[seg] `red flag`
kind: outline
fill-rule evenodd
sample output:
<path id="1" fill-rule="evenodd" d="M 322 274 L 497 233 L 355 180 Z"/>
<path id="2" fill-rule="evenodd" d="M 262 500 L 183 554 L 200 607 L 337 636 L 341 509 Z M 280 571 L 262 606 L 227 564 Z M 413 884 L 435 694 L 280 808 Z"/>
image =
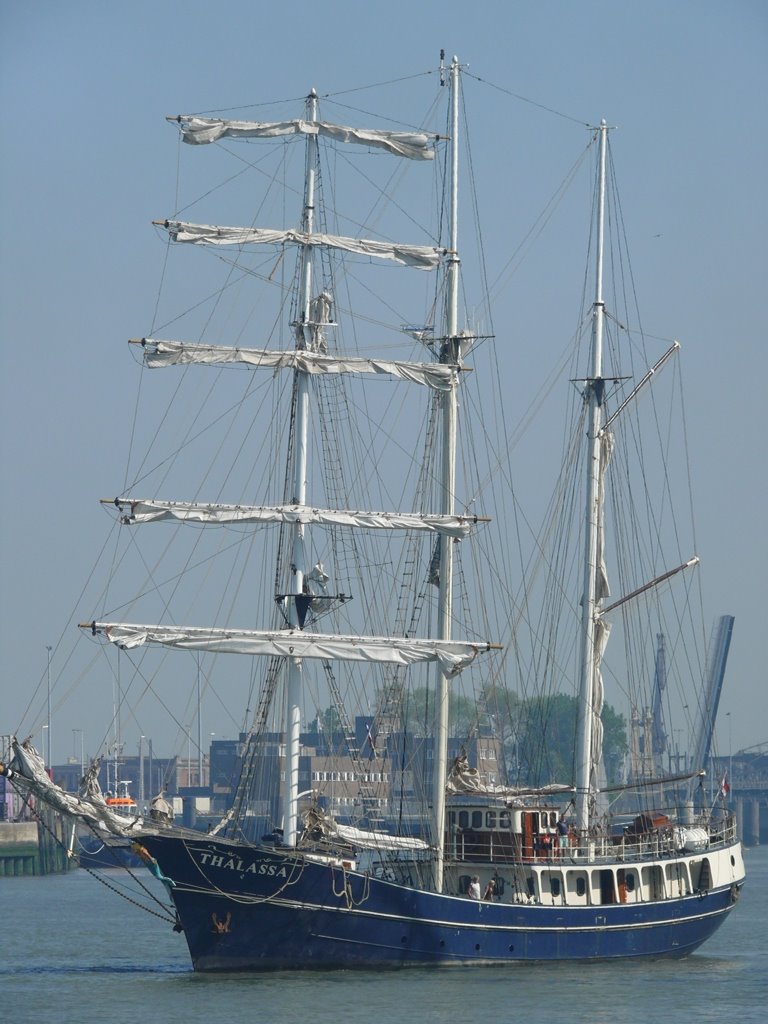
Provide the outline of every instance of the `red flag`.
<path id="1" fill-rule="evenodd" d="M 720 794 L 723 798 L 727 797 L 730 791 L 730 787 L 726 772 L 723 776 L 720 787 Z"/>

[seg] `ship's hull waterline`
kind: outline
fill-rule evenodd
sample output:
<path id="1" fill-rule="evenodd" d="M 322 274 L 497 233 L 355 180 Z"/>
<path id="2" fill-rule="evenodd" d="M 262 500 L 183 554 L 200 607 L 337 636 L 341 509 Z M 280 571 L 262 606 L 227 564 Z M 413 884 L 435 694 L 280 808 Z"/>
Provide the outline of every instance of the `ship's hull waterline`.
<path id="1" fill-rule="evenodd" d="M 523 962 L 686 956 L 712 936 L 736 902 L 741 887 L 735 880 L 680 897 L 646 902 L 569 906 L 475 901 L 459 896 L 443 895 L 381 879 L 336 863 L 320 863 L 303 855 L 208 840 L 155 836 L 141 840 L 173 884 L 171 891 L 195 970 L 201 972 L 508 964 Z M 730 866 L 734 880 L 742 877 L 737 846 L 709 853 Z"/>

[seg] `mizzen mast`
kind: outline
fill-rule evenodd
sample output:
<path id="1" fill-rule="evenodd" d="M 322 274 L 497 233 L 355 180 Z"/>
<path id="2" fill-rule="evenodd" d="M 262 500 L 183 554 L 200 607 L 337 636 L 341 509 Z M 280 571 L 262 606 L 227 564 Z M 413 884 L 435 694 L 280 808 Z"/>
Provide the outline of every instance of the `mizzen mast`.
<path id="1" fill-rule="evenodd" d="M 576 776 L 577 792 L 575 802 L 577 828 L 583 836 L 589 828 L 590 800 L 595 788 L 596 767 L 600 760 L 600 713 L 602 709 L 602 687 L 599 668 L 600 657 L 607 637 L 607 624 L 601 619 L 601 602 L 607 591 L 603 562 L 602 540 L 603 530 L 603 481 L 608 441 L 603 426 L 604 379 L 602 354 L 605 306 L 603 295 L 606 172 L 607 124 L 602 120 L 599 129 L 598 188 L 595 298 L 593 303 L 591 356 L 589 373 L 584 392 L 584 399 L 588 406 L 588 441 L 585 556 L 582 602 L 582 631 Z"/>

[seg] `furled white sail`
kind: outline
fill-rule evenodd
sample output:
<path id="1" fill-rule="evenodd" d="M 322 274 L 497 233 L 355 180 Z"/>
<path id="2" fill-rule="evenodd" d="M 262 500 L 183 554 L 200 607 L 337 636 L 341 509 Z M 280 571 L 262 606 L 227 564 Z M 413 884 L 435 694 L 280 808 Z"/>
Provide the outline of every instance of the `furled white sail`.
<path id="1" fill-rule="evenodd" d="M 320 659 L 393 664 L 403 666 L 424 662 L 437 661 L 444 674 L 455 676 L 471 663 L 480 650 L 490 650 L 491 644 L 462 641 L 445 641 L 416 638 L 330 635 L 304 632 L 300 630 L 263 631 L 197 627 L 181 627 L 101 622 L 83 623 L 81 627 L 102 634 L 111 642 L 124 649 L 131 649 L 147 644 L 156 644 L 179 649 L 305 659 Z"/>
<path id="2" fill-rule="evenodd" d="M 205 524 L 264 523 L 293 523 L 335 525 L 371 529 L 408 530 L 440 532 L 456 538 L 465 538 L 479 518 L 475 517 L 320 509 L 299 505 L 277 506 L 254 506 L 149 500 L 135 500 L 128 498 L 117 498 L 113 503 L 125 512 L 123 522 L 127 524 L 140 524 L 165 520 L 176 520 Z"/>
<path id="3" fill-rule="evenodd" d="M 434 269 L 439 263 L 443 251 L 435 247 L 393 243 L 320 233 L 307 233 L 292 229 L 291 230 L 209 225 L 167 220 L 154 223 L 167 229 L 172 240 L 178 242 L 214 245 L 284 244 L 292 243 L 304 246 L 324 246 L 370 257 L 384 259 L 425 270 Z"/>
<path id="4" fill-rule="evenodd" d="M 94 828 L 120 836 L 127 836 L 143 829 L 144 823 L 140 817 L 130 818 L 117 814 L 109 808 L 98 784 L 98 762 L 94 763 L 86 774 L 80 796 L 67 792 L 53 782 L 45 768 L 44 760 L 28 739 L 22 744 L 14 739 L 12 744 L 13 750 L 13 759 L 4 772 L 17 790 L 41 799 L 64 814 L 85 822 Z"/>
<path id="5" fill-rule="evenodd" d="M 141 340 L 144 350 L 144 361 L 149 368 L 158 368 L 170 365 L 200 364 L 219 365 L 238 363 L 272 369 L 298 369 L 309 374 L 384 374 L 444 391 L 450 390 L 456 377 L 456 369 L 448 364 L 395 361 L 333 355 L 309 350 L 279 350 L 257 349 L 212 345 L 189 344 L 182 342 L 147 338 Z"/>
<path id="6" fill-rule="evenodd" d="M 377 830 L 367 830 L 340 824 L 330 815 L 316 807 L 312 807 L 303 815 L 306 831 L 313 836 L 318 831 L 327 839 L 345 842 L 362 849 L 377 850 L 397 850 L 420 851 L 429 850 L 429 844 L 423 840 L 415 837 L 397 836 Z"/>
<path id="7" fill-rule="evenodd" d="M 573 785 L 554 783 L 537 787 L 514 787 L 499 785 L 485 781 L 476 767 L 470 766 L 463 748 L 461 754 L 454 761 L 449 774 L 446 779 L 445 792 L 449 795 L 458 795 L 478 794 L 509 797 L 517 797 L 534 795 L 541 796 L 555 795 L 574 791 Z"/>
<path id="8" fill-rule="evenodd" d="M 604 553 L 605 549 L 605 527 L 604 516 L 605 494 L 605 483 L 607 471 L 612 458 L 615 442 L 614 434 L 604 429 L 600 436 L 600 469 L 598 495 L 599 510 L 598 549 L 598 565 L 596 591 L 596 597 L 600 600 L 610 597 L 610 587 Z"/>
<path id="9" fill-rule="evenodd" d="M 299 119 L 275 122 L 258 122 L 243 120 L 207 118 L 190 115 L 181 115 L 167 119 L 178 124 L 182 134 L 183 141 L 190 144 L 209 144 L 224 138 L 275 138 L 301 134 L 325 137 L 339 142 L 356 144 L 382 149 L 390 153 L 412 159 L 434 159 L 434 149 L 429 146 L 432 137 L 425 133 L 361 129 L 324 122 Z"/>

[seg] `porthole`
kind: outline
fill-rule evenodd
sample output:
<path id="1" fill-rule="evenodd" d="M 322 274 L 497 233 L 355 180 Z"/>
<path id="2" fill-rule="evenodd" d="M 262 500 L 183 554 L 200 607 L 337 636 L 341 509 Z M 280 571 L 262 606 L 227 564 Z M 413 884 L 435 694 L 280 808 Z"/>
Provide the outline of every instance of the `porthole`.
<path id="1" fill-rule="evenodd" d="M 479 943 L 475 945 L 475 950 L 480 952 L 481 946 Z"/>
<path id="2" fill-rule="evenodd" d="M 509 952 L 514 952 L 514 945 L 510 945 L 509 948 Z"/>

